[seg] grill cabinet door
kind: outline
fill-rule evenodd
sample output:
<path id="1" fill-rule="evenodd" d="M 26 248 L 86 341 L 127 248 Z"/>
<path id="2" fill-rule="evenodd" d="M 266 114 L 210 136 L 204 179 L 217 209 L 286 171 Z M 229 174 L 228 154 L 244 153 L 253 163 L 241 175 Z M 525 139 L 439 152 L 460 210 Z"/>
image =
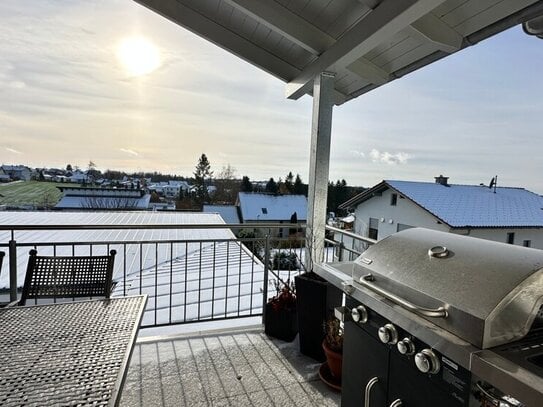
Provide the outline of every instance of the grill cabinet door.
<path id="1" fill-rule="evenodd" d="M 434 377 L 422 373 L 416 368 L 412 358 L 408 359 L 403 355 L 393 351 L 390 356 L 389 387 L 389 396 L 388 405 L 399 398 L 402 402 L 402 407 L 428 407 L 432 406 L 447 407 L 460 407 L 468 405 L 451 397 L 444 389 L 441 389 L 438 383 L 439 375 Z"/>
<path id="2" fill-rule="evenodd" d="M 369 393 L 370 407 L 386 407 L 387 381 L 387 376 L 389 360 L 389 351 L 388 347 L 379 342 L 351 321 L 345 322 L 342 380 L 342 392 L 341 407 L 359 407 L 364 405 L 365 389 L 369 381 L 376 377 L 379 379 L 372 387 Z"/>

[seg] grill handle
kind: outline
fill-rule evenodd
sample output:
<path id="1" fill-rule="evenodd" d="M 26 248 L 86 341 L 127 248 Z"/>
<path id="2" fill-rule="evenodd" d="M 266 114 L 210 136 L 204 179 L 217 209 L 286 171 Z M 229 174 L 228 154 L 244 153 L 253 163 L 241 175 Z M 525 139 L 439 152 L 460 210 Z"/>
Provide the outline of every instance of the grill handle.
<path id="1" fill-rule="evenodd" d="M 366 386 L 365 390 L 364 403 L 364 407 L 370 407 L 370 399 L 371 391 L 374 385 L 379 381 L 378 377 L 373 377 L 373 378 L 369 380 Z"/>
<path id="2" fill-rule="evenodd" d="M 434 318 L 447 318 L 448 314 L 446 308 L 442 306 L 434 309 L 426 308 L 418 306 L 388 291 L 381 288 L 374 284 L 376 278 L 371 274 L 361 277 L 359 281 L 361 285 L 374 292 L 382 296 L 396 304 L 410 311 L 425 317 Z"/>

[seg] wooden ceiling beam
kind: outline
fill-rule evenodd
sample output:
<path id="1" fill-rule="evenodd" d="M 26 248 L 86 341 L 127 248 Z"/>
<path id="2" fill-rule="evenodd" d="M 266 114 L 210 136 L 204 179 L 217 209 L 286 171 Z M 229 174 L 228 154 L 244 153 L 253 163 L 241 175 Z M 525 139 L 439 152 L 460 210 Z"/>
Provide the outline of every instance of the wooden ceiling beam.
<path id="1" fill-rule="evenodd" d="M 134 0 L 142 5 L 150 9 L 175 23 L 180 25 L 198 35 L 245 60 L 257 66 L 276 77 L 286 82 L 290 79 L 296 76 L 302 71 L 284 60 L 256 45 L 243 37 L 219 24 L 196 11 L 184 4 L 182 0 Z"/>
<path id="2" fill-rule="evenodd" d="M 286 97 L 293 99 L 297 99 L 310 91 L 313 80 L 320 72 L 328 71 L 333 72 L 350 65 L 377 46 L 430 12 L 446 0 L 384 0 L 361 20 L 339 40 L 330 47 L 316 60 L 310 64 L 293 80 L 287 84 Z"/>
<path id="3" fill-rule="evenodd" d="M 335 39 L 315 26 L 275 1 L 263 0 L 222 0 L 226 3 L 248 15 L 254 19 L 259 23 L 284 36 L 301 47 L 314 54 L 319 55 L 335 43 Z"/>

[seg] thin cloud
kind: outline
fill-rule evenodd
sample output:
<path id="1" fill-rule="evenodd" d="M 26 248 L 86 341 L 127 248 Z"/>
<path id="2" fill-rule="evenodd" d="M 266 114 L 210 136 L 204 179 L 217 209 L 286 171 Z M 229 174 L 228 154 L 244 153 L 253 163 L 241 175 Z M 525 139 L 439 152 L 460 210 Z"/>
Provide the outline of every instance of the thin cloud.
<path id="1" fill-rule="evenodd" d="M 17 150 L 12 148 L 6 147 L 5 149 L 9 152 L 16 154 L 21 154 L 23 153 Z"/>
<path id="2" fill-rule="evenodd" d="M 26 87 L 26 86 L 25 82 L 21 81 L 13 81 L 9 83 L 9 85 L 10 87 L 16 89 L 22 89 Z"/>
<path id="3" fill-rule="evenodd" d="M 120 148 L 119 150 L 124 153 L 134 156 L 140 156 L 140 154 L 139 153 L 135 151 L 130 149 Z"/>
<path id="4" fill-rule="evenodd" d="M 367 155 L 364 152 L 356 150 L 351 150 L 351 153 L 354 155 L 362 157 L 364 157 Z"/>
<path id="5" fill-rule="evenodd" d="M 369 155 L 373 162 L 380 162 L 392 165 L 402 164 L 406 164 L 409 159 L 412 158 L 408 153 L 402 152 L 393 153 L 387 152 L 381 152 L 376 149 L 372 149 Z"/>

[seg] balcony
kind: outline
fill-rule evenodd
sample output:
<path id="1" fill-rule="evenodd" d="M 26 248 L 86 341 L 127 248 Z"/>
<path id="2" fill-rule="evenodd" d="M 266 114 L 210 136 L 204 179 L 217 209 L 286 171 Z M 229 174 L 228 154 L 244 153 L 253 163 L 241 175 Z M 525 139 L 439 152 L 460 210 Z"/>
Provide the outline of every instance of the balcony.
<path id="1" fill-rule="evenodd" d="M 287 282 L 303 270 L 307 262 L 306 255 L 304 225 L 269 224 L 252 226 L 242 239 L 232 231 L 245 226 L 218 223 L 180 224 L 121 224 L 108 220 L 107 224 L 96 224 L 101 220 L 73 222 L 66 221 L 67 213 L 43 213 L 44 223 L 29 223 L 28 214 L 23 213 L 14 217 L 10 226 L 4 221 L 0 235 L 0 249 L 7 254 L 1 276 L 8 288 L 3 291 L 3 302 L 18 295 L 17 287 L 22 285 L 29 250 L 35 247 L 41 255 L 100 255 L 116 249 L 113 296 L 148 294 L 148 299 L 137 343 L 130 364 L 123 392 L 121 405 L 272 405 L 339 405 L 339 394 L 328 388 L 319 378 L 319 363 L 300 354 L 297 342 L 289 343 L 266 337 L 262 324 L 263 303 L 274 295 L 277 282 Z M 357 253 L 351 236 L 344 236 L 341 231 L 331 228 L 337 235 L 326 239 L 323 256 L 327 262 L 351 257 Z M 115 217 L 126 221 L 127 213 Z M 191 217 L 210 217 L 203 214 L 192 214 Z M 60 224 L 60 215 L 66 224 Z"/>

